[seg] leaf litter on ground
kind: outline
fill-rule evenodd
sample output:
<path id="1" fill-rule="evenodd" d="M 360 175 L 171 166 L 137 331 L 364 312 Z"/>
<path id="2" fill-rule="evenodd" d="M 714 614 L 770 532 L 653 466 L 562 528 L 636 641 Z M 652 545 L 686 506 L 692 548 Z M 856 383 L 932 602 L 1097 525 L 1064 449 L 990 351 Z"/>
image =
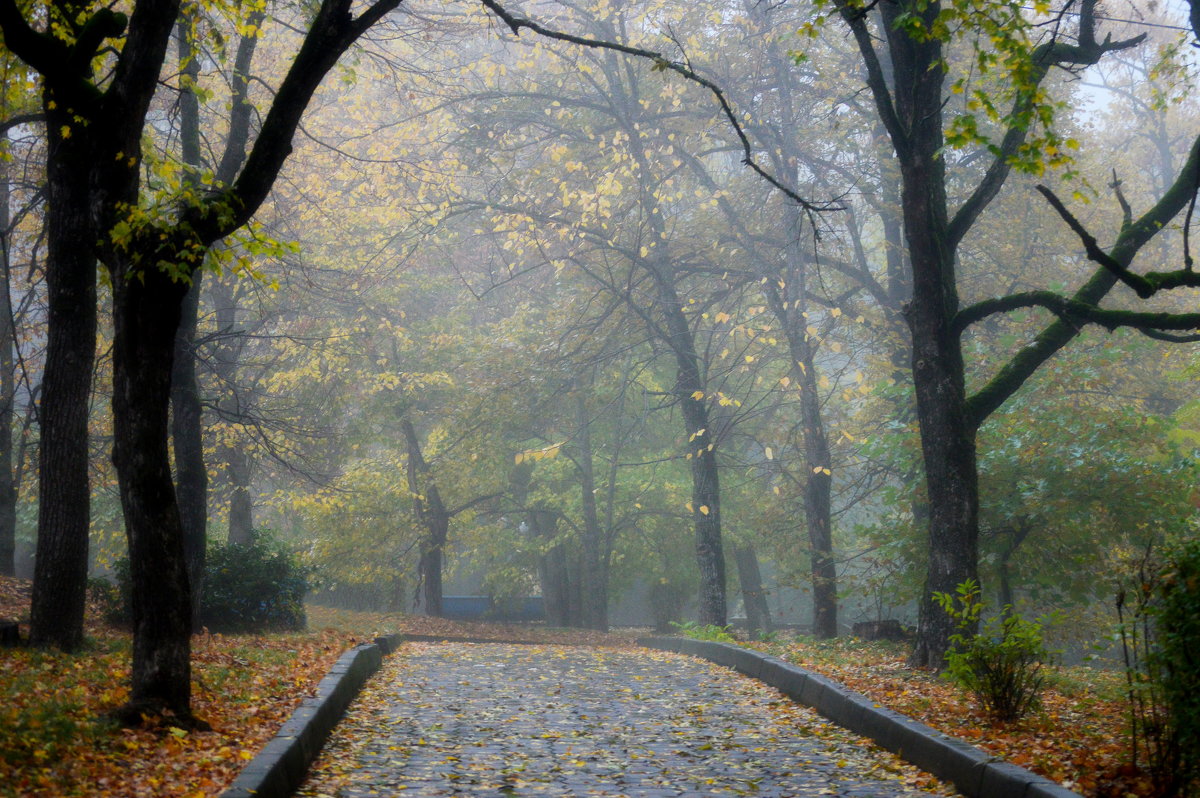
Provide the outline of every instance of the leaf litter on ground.
<path id="1" fill-rule="evenodd" d="M 250 636 L 200 635 L 193 639 L 196 713 L 215 727 L 211 733 L 173 731 L 168 722 L 144 730 L 119 729 L 107 716 L 127 699 L 130 655 L 129 634 L 104 625 L 98 606 L 88 605 L 88 648 L 78 656 L 24 649 L 0 649 L 0 795 L 123 796 L 146 795 L 203 796 L 219 794 L 272 735 L 345 650 L 378 635 L 399 632 L 422 636 L 633 648 L 633 633 L 612 634 L 531 626 L 457 622 L 418 616 L 309 608 L 310 633 Z M 841 639 L 833 643 L 804 642 L 750 644 L 835 679 L 889 707 L 1067 785 L 1087 796 L 1151 796 L 1148 782 L 1129 766 L 1125 709 L 1112 675 L 1086 668 L 1058 670 L 1041 712 L 1018 723 L 995 727 L 956 687 L 929 672 L 906 668 L 902 649 Z M 27 635 L 30 581 L 0 576 L 0 620 L 18 620 Z"/>

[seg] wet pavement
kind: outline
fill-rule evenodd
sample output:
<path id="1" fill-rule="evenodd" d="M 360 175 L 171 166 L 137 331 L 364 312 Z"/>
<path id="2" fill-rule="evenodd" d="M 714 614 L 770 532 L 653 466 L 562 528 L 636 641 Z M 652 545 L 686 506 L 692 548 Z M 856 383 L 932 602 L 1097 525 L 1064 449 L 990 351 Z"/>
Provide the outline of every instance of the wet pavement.
<path id="1" fill-rule="evenodd" d="M 297 796 L 354 798 L 372 795 L 435 796 L 640 796 L 644 798 L 717 795 L 890 797 L 928 795 L 912 785 L 935 785 L 930 778 L 758 682 L 698 659 L 649 650 L 463 643 L 408 643 L 387 660 L 339 725 Z"/>

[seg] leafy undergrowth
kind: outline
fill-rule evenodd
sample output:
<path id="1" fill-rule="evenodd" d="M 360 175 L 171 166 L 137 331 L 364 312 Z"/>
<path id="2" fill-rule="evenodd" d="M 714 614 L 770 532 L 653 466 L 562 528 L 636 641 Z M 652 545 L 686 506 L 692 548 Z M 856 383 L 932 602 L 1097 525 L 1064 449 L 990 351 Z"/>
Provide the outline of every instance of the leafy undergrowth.
<path id="1" fill-rule="evenodd" d="M 1043 709 L 1013 723 L 995 723 L 958 687 L 930 671 L 906 667 L 904 647 L 885 643 L 866 643 L 853 639 L 814 641 L 802 639 L 794 642 L 743 643 L 834 679 L 886 706 L 1049 778 L 1083 795 L 1110 798 L 1154 795 L 1150 781 L 1129 767 L 1127 706 L 1121 696 L 1121 674 L 1084 667 L 1055 667 L 1043 696 Z"/>

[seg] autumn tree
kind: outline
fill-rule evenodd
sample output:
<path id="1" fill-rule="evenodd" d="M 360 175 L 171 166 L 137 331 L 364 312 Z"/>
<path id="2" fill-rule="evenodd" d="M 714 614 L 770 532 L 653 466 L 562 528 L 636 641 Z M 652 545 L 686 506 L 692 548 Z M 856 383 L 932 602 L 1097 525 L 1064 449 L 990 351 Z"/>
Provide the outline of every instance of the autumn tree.
<path id="1" fill-rule="evenodd" d="M 59 587 L 54 602 L 35 599 L 32 637 L 73 649 L 80 641 L 87 530 L 86 462 L 78 442 L 85 439 L 86 397 L 95 331 L 95 259 L 109 271 L 114 294 L 114 450 L 130 551 L 134 635 L 133 686 L 125 718 L 138 723 L 144 714 L 171 713 L 179 723 L 191 724 L 189 648 L 191 605 L 181 523 L 168 457 L 168 409 L 175 337 L 191 274 L 201 267 L 208 247 L 245 224 L 264 199 L 289 152 L 292 134 L 321 78 L 364 31 L 398 5 L 398 0 L 382 0 L 354 18 L 347 2 L 331 0 L 319 6 L 242 170 L 233 183 L 200 191 L 183 189 L 172 200 L 173 208 L 142 208 L 141 136 L 180 10 L 179 3 L 136 3 L 130 15 L 68 1 L 47 8 L 55 23 L 39 31 L 13 1 L 0 4 L 0 24 L 7 47 L 41 76 L 48 132 L 49 238 L 52 248 L 47 267 L 51 293 L 51 340 L 42 410 L 43 454 L 41 503 L 46 556 L 39 552 L 39 596 Z M 50 513 L 63 513 L 64 521 L 51 523 Z"/>
<path id="2" fill-rule="evenodd" d="M 1038 169 L 1060 161 L 1069 144 L 1055 134 L 1044 86 L 1053 69 L 1078 70 L 1098 62 L 1106 54 L 1136 46 L 1141 39 L 1097 38 L 1094 2 L 1084 2 L 1069 34 L 1065 15 L 1045 33 L 1017 6 L 1001 5 L 979 13 L 960 4 L 894 2 L 871 6 L 840 2 L 834 7 L 856 42 L 875 106 L 900 166 L 902 216 L 914 294 L 905 314 L 912 337 L 912 365 L 929 503 L 929 562 L 913 661 L 918 664 L 940 664 L 952 631 L 950 619 L 931 602 L 933 592 L 953 592 L 956 585 L 978 576 L 978 497 L 976 431 L 1046 360 L 1077 336 L 1081 323 L 1188 330 L 1197 319 L 1101 309 L 1098 302 L 1122 279 L 1137 252 L 1186 205 L 1195 187 L 1196 151 L 1155 206 L 1123 227 L 1107 254 L 1110 260 L 1070 297 L 1044 291 L 987 299 L 963 308 L 960 303 L 956 256 L 964 240 L 1015 168 Z M 1040 306 L 1059 317 L 971 395 L 966 390 L 962 336 L 968 328 L 993 314 Z M 987 154 L 987 169 L 952 208 L 947 145 L 981 147 Z M 971 57 L 989 74 L 1002 72 L 1007 85 L 997 93 L 972 85 L 964 72 L 956 71 L 954 43 L 963 31 L 988 39 Z M 946 99 L 967 94 L 967 106 L 957 115 Z M 974 111 L 987 118 L 981 125 Z"/>

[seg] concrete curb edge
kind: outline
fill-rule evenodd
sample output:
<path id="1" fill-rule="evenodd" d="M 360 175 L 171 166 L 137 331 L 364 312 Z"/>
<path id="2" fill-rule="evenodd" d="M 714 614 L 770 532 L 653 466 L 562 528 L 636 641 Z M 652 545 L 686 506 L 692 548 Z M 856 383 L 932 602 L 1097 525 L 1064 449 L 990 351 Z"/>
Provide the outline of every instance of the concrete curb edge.
<path id="1" fill-rule="evenodd" d="M 314 696 L 305 699 L 262 750 L 244 767 L 232 784 L 221 793 L 221 798 L 286 798 L 292 795 L 302 782 L 309 767 L 352 701 L 370 678 L 382 665 L 383 657 L 394 652 L 406 638 L 401 633 L 376 638 L 375 642 L 357 646 L 343 653 L 318 685 Z"/>
<path id="2" fill-rule="evenodd" d="M 964 742 L 874 703 L 871 699 L 822 676 L 768 655 L 731 644 L 678 637 L 647 637 L 636 642 L 645 647 L 695 656 L 735 670 L 774 687 L 798 702 L 811 707 L 838 725 L 875 741 L 878 745 L 939 778 L 952 783 L 968 798 L 1080 798 L 1077 794 L 1044 777 L 997 758 Z"/>

